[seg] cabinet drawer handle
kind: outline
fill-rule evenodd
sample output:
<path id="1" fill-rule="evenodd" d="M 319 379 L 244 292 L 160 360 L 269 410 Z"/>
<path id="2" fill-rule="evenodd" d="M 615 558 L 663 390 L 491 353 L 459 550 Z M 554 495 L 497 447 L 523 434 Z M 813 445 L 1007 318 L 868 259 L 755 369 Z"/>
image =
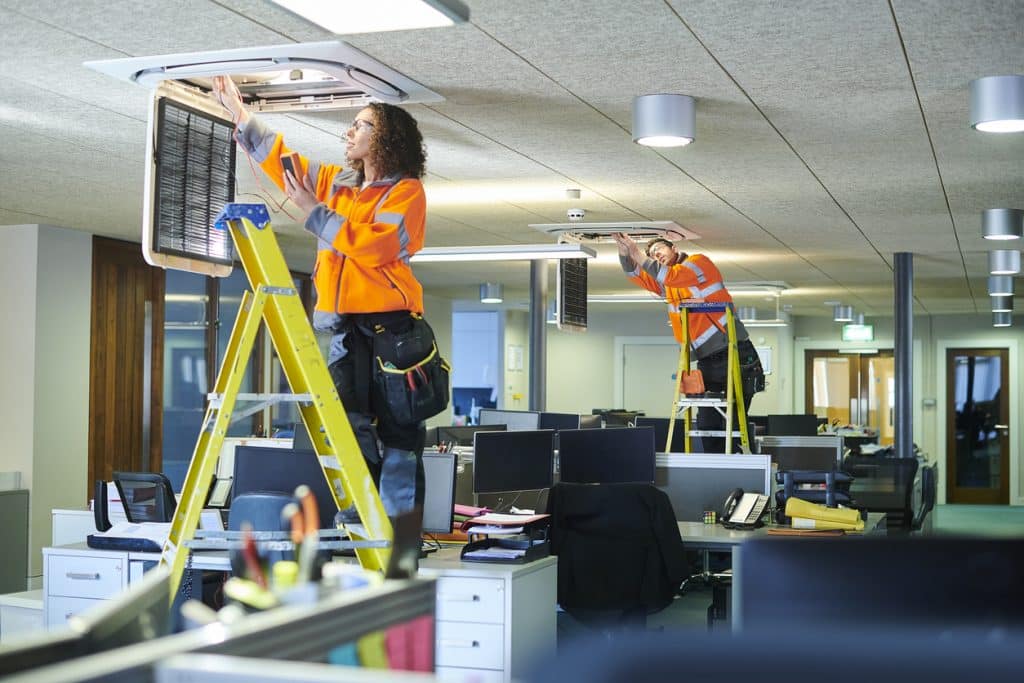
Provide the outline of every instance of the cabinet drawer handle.
<path id="1" fill-rule="evenodd" d="M 479 641 L 475 640 L 451 640 L 444 639 L 437 641 L 440 645 L 448 647 L 477 648 L 480 646 Z"/>
<path id="2" fill-rule="evenodd" d="M 92 573 L 70 572 L 66 572 L 66 578 L 74 580 L 93 580 L 98 581 L 101 577 L 101 573 Z"/>
<path id="3" fill-rule="evenodd" d="M 446 602 L 480 602 L 480 596 L 476 594 L 471 595 L 461 594 L 444 594 L 439 597 Z"/>

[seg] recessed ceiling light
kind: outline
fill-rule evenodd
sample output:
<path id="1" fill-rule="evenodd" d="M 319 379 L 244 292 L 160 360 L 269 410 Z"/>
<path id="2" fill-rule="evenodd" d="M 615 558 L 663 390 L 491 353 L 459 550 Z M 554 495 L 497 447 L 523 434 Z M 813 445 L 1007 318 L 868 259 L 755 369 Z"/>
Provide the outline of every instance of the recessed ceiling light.
<path id="1" fill-rule="evenodd" d="M 276 4 L 336 34 L 349 34 L 425 28 L 449 26 L 467 21 L 469 17 L 469 9 L 457 0 L 362 0 L 354 2 L 326 2 L 322 0 L 271 0 Z"/>

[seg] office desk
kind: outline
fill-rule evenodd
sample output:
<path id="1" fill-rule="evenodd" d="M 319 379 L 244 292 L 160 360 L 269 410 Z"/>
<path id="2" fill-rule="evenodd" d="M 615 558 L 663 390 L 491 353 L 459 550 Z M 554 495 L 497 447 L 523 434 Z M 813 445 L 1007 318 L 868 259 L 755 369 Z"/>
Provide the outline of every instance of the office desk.
<path id="1" fill-rule="evenodd" d="M 677 523 L 682 540 L 687 550 L 697 550 L 703 553 L 704 571 L 708 571 L 708 553 L 713 552 L 730 552 L 733 571 L 737 569 L 742 560 L 741 544 L 749 539 L 769 536 L 767 531 L 775 525 L 766 525 L 756 529 L 744 530 L 728 529 L 720 524 L 704 524 L 703 522 L 679 521 Z M 850 535 L 887 534 L 886 513 L 869 513 L 863 532 L 846 532 Z M 731 616 L 733 620 L 739 613 L 738 602 L 731 601 Z"/>

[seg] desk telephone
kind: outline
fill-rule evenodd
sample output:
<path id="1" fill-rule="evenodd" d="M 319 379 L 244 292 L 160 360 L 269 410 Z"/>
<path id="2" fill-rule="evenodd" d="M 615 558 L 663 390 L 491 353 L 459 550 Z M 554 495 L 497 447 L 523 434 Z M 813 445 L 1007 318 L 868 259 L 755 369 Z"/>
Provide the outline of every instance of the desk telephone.
<path id="1" fill-rule="evenodd" d="M 736 488 L 729 495 L 725 501 L 720 519 L 725 528 L 744 529 L 760 528 L 763 524 L 762 520 L 767 511 L 769 496 L 753 493 L 746 493 L 740 488 Z"/>

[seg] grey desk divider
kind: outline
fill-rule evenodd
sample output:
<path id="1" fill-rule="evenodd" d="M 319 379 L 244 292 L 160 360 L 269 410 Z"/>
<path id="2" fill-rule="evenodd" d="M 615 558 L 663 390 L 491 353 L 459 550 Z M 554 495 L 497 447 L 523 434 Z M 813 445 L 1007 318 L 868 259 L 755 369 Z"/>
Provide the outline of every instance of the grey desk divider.
<path id="1" fill-rule="evenodd" d="M 776 464 L 779 471 L 803 470 L 822 471 L 836 470 L 840 469 L 842 462 L 843 440 L 841 436 L 834 435 L 824 436 L 765 436 L 760 439 L 760 453 L 771 455 L 771 460 Z"/>
<path id="2" fill-rule="evenodd" d="M 655 486 L 669 495 L 677 521 L 702 521 L 704 511 L 711 510 L 719 513 L 728 494 L 735 488 L 741 488 L 746 492 L 771 494 L 771 461 L 767 455 L 727 454 L 671 454 L 657 453 L 656 458 Z"/>

